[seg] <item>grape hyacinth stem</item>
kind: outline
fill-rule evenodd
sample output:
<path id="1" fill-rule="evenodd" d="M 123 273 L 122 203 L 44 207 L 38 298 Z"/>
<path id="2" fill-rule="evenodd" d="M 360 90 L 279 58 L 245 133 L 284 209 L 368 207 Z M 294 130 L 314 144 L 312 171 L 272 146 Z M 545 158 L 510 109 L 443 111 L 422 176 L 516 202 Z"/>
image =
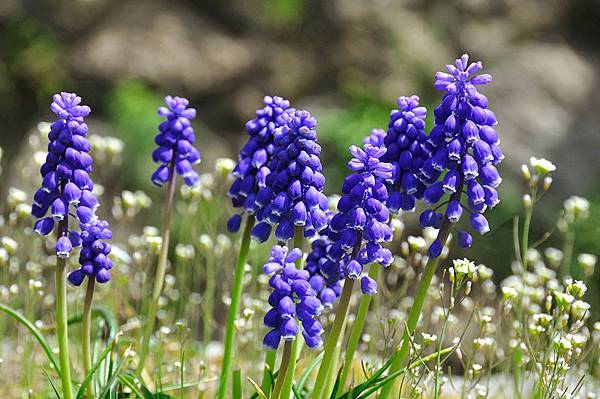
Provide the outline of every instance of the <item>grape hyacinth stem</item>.
<path id="1" fill-rule="evenodd" d="M 138 373 L 143 370 L 149 351 L 151 337 L 153 333 L 158 306 L 159 299 L 162 292 L 167 265 L 167 257 L 169 248 L 170 228 L 173 204 L 176 185 L 176 180 L 175 165 L 172 161 L 169 166 L 170 170 L 170 175 L 167 188 L 167 200 L 164 212 L 162 242 L 157 266 L 155 275 L 153 291 L 151 301 L 149 307 L 143 336 L 139 362 L 138 367 Z"/>
<path id="2" fill-rule="evenodd" d="M 347 277 L 344 282 L 344 284 L 340 298 L 339 306 L 330 332 L 326 342 L 323 357 L 317 376 L 313 390 L 313 398 L 320 399 L 322 394 L 325 399 L 326 393 L 324 390 L 328 376 L 335 378 L 335 373 L 330 372 L 336 351 L 337 344 L 344 326 L 349 307 L 351 297 L 355 280 Z M 359 254 L 362 244 L 362 233 L 359 231 L 352 253 L 352 258 L 357 258 Z"/>
<path id="3" fill-rule="evenodd" d="M 292 355 L 293 349 L 292 341 L 286 341 L 284 345 L 280 368 L 279 367 L 278 377 L 272 394 L 271 399 L 278 399 L 282 390 L 284 383 L 284 378 L 283 377 L 287 375 L 288 366 L 289 366 Z"/>
<path id="4" fill-rule="evenodd" d="M 319 398 L 323 395 L 327 376 L 331 373 L 329 373 L 333 360 L 334 353 L 347 315 L 354 284 L 355 280 L 346 277 L 340 299 L 339 306 L 325 346 L 323 357 L 315 383 L 313 393 L 313 398 Z"/>
<path id="5" fill-rule="evenodd" d="M 60 374 L 62 383 L 63 395 L 63 399 L 73 399 L 72 390 L 68 338 L 68 326 L 66 288 L 66 259 L 57 257 L 56 278 L 56 333 L 58 344 L 59 352 Z M 60 237 L 68 231 L 68 218 L 64 218 L 59 224 L 56 237 Z"/>
<path id="6" fill-rule="evenodd" d="M 272 378 L 272 374 L 274 370 L 276 360 L 277 352 L 276 350 L 266 350 L 265 364 L 261 386 L 261 390 L 268 396 L 271 392 L 272 385 L 273 383 Z"/>
<path id="7" fill-rule="evenodd" d="M 84 368 L 84 375 L 87 375 L 91 369 L 92 365 L 91 346 L 91 321 L 92 305 L 95 283 L 95 279 L 89 278 L 87 284 L 86 293 L 84 303 L 82 323 L 82 349 Z M 86 394 L 88 399 L 92 399 L 94 398 L 92 381 L 86 386 Z"/>
<path id="8" fill-rule="evenodd" d="M 362 295 L 354 324 L 347 344 L 342 372 L 340 382 L 340 386 L 342 389 L 345 385 L 349 374 L 356 349 L 360 340 L 372 298 L 372 295 Z M 379 268 L 378 266 L 371 264 L 368 275 L 373 279 L 377 280 Z"/>
<path id="9" fill-rule="evenodd" d="M 440 260 L 441 256 L 432 257 L 430 256 L 414 297 L 413 304 L 409 313 L 403 335 L 402 345 L 390 367 L 389 375 L 395 372 L 402 368 L 409 352 L 409 338 L 413 335 L 420 317 L 427 294 L 430 285 Z M 438 234 L 436 240 L 442 244 L 442 248 L 446 245 L 452 226 L 450 221 L 446 215 Z M 397 384 L 397 380 L 393 380 L 381 389 L 380 399 L 384 399 L 388 397 L 393 389 Z M 454 200 L 459 201 L 463 190 L 463 186 L 464 182 L 461 180 L 455 193 L 450 197 L 450 201 Z"/>
<path id="10" fill-rule="evenodd" d="M 292 343 L 292 347 L 291 352 L 286 369 L 285 375 L 279 374 L 283 380 L 283 383 L 281 391 L 281 397 L 284 399 L 288 399 L 291 394 L 296 365 L 296 363 L 300 348 L 299 342 L 301 333 L 298 334 Z M 294 239 L 294 247 L 303 251 L 304 249 L 303 229 L 299 226 L 295 226 Z M 297 265 L 303 261 L 303 257 L 297 261 Z M 288 341 L 284 344 L 287 345 Z"/>
<path id="11" fill-rule="evenodd" d="M 227 388 L 227 384 L 231 367 L 231 362 L 234 348 L 235 328 L 235 321 L 238 315 L 241 302 L 241 298 L 244 278 L 246 261 L 249 250 L 252 229 L 254 225 L 255 220 L 253 216 L 248 216 L 241 243 L 240 250 L 236 266 L 234 280 L 231 297 L 231 302 L 227 318 L 223 358 L 217 398 L 222 399 L 226 398 Z"/>

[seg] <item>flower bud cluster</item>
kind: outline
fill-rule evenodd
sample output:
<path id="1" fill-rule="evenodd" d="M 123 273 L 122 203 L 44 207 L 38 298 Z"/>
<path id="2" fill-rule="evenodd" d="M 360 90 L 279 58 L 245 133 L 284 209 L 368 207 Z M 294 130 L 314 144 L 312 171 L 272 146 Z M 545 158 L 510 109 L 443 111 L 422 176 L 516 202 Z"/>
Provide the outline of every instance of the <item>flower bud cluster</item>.
<path id="1" fill-rule="evenodd" d="M 312 348 L 322 346 L 321 335 L 323 331 L 322 324 L 315 318 L 322 312 L 323 307 L 309 281 L 310 273 L 306 270 L 302 270 L 296 267 L 295 262 L 302 258 L 302 251 L 298 249 L 288 250 L 286 246 L 275 245 L 272 249 L 271 255 L 268 261 L 263 267 L 264 272 L 271 276 L 269 283 L 273 290 L 269 298 L 269 304 L 273 307 L 267 313 L 264 318 L 265 325 L 272 329 L 265 335 L 263 343 L 266 348 L 277 349 L 282 338 L 286 341 L 293 341 L 301 330 L 301 332 L 307 345 Z"/>
<path id="2" fill-rule="evenodd" d="M 321 147 L 317 143 L 316 120 L 306 111 L 295 111 L 290 113 L 284 113 L 280 116 L 285 124 L 274 131 L 274 141 L 273 156 L 269 167 L 270 172 L 265 181 L 265 186 L 260 188 L 255 201 L 259 209 L 256 214 L 259 223 L 253 228 L 252 236 L 261 243 L 269 237 L 272 226 L 276 226 L 275 235 L 278 240 L 285 241 L 294 237 L 294 226 L 303 227 L 305 237 L 312 237 L 327 226 L 328 199 L 322 192 L 325 182 L 320 159 Z"/>
<path id="3" fill-rule="evenodd" d="M 59 234 L 55 248 L 57 256 L 61 258 L 69 257 L 74 247 L 82 246 L 79 262 L 82 268 L 69 274 L 69 280 L 76 285 L 80 285 L 85 276 L 95 277 L 98 282 L 103 283 L 110 279 L 109 271 L 112 267 L 112 263 L 108 257 L 110 245 L 101 241 L 113 237 L 107 222 L 99 220 L 95 213 L 99 205 L 92 191 L 94 186 L 89 174 L 92 170 L 92 159 L 89 153 L 91 145 L 87 137 L 88 127 L 84 119 L 91 111 L 88 106 L 80 105 L 82 99 L 75 94 L 63 92 L 55 95 L 50 108 L 57 115 L 58 120 L 52 123 L 48 135 L 50 142 L 46 159 L 41 168 L 42 186 L 34 195 L 34 201 L 31 214 L 38 219 L 34 226 L 34 230 L 41 235 L 48 235 L 54 228 L 56 222 L 59 226 Z M 69 229 L 68 221 L 72 208 L 79 223 L 80 231 Z M 49 211 L 52 216 L 44 217 Z"/>
<path id="4" fill-rule="evenodd" d="M 348 164 L 349 168 L 353 173 L 346 177 L 342 187 L 342 196 L 338 202 L 338 210 L 330 222 L 328 235 L 332 242 L 327 252 L 328 260 L 322 266 L 322 272 L 329 279 L 334 280 L 344 276 L 353 279 L 361 277 L 361 287 L 364 294 L 374 294 L 377 290 L 377 283 L 367 275 L 363 276 L 363 269 L 366 264 L 375 262 L 387 267 L 392 263 L 393 257 L 390 250 L 383 247 L 382 243 L 391 241 L 393 235 L 389 222 L 389 211 L 386 205 L 388 194 L 386 184 L 392 176 L 393 165 L 379 160 L 386 153 L 386 149 L 365 144 L 363 150 L 353 145 L 349 150 L 353 157 Z"/>
<path id="5" fill-rule="evenodd" d="M 504 157 L 500 148 L 498 134 L 495 127 L 497 123 L 495 115 L 488 107 L 488 99 L 477 90 L 477 86 L 488 84 L 493 80 L 490 74 L 474 75 L 483 69 L 481 62 L 469 63 L 469 57 L 465 54 L 452 65 L 446 65 L 448 73 L 440 72 L 436 73 L 435 89 L 447 91 L 442 101 L 434 110 L 435 125 L 427 139 L 425 146 L 433 155 L 425 161 L 420 169 L 420 178 L 430 184 L 423 196 L 425 203 L 432 205 L 437 204 L 445 194 L 451 195 L 444 216 L 452 223 L 459 222 L 464 209 L 469 209 L 471 226 L 479 233 L 483 234 L 489 231 L 489 225 L 483 213 L 487 208 L 496 206 L 499 201 L 496 189 L 502 180 L 496 166 Z M 440 214 L 430 212 L 421 220 L 421 224 L 433 226 L 439 224 Z M 467 232 L 459 234 L 459 244 L 464 247 L 470 246 L 472 241 Z M 438 256 L 441 249 L 440 243 L 434 243 L 430 251 L 430 256 Z M 466 192 L 467 203 L 463 204 L 461 200 L 463 188 Z"/>
<path id="6" fill-rule="evenodd" d="M 246 131 L 249 137 L 246 143 L 239 153 L 238 162 L 232 172 L 235 179 L 228 192 L 234 208 L 243 208 L 246 213 L 251 215 L 255 214 L 258 209 L 256 198 L 258 191 L 266 186 L 266 179 L 271 171 L 269 167 L 273 154 L 274 146 L 274 130 L 286 124 L 282 115 L 293 111 L 288 100 L 278 96 L 273 97 L 265 96 L 263 100 L 264 107 L 256 111 L 256 117 L 246 123 Z M 241 221 L 241 215 L 237 214 L 232 217 L 228 223 L 229 230 L 233 232 L 238 231 Z"/>
<path id="7" fill-rule="evenodd" d="M 188 108 L 189 102 L 186 98 L 166 96 L 164 100 L 166 106 L 158 107 L 158 115 L 167 119 L 159 124 L 159 132 L 154 139 L 158 147 L 152 154 L 153 161 L 160 164 L 152 176 L 152 182 L 158 186 L 162 186 L 168 182 L 174 172 L 180 175 L 188 186 L 196 186 L 199 182 L 199 176 L 191 167 L 200 162 L 200 153 L 193 145 L 195 138 L 195 134 L 190 121 L 196 117 L 196 109 Z"/>

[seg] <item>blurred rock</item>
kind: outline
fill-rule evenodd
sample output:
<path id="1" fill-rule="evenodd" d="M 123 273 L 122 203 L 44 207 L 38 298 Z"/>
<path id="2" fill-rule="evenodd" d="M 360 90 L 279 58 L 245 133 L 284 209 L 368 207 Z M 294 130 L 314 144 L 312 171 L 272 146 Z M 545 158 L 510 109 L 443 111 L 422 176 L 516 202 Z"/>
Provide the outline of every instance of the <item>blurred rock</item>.
<path id="1" fill-rule="evenodd" d="M 141 3 L 133 1 L 122 4 L 115 8 L 82 43 L 77 44 L 72 55 L 73 62 L 70 66 L 73 73 L 111 81 L 133 76 L 139 77 L 158 85 L 181 89 L 194 93 L 207 91 L 218 85 L 232 80 L 244 73 L 256 62 L 255 45 L 250 40 L 243 38 L 235 38 L 224 32 L 208 19 L 195 13 L 188 7 L 174 3 L 151 1 Z"/>

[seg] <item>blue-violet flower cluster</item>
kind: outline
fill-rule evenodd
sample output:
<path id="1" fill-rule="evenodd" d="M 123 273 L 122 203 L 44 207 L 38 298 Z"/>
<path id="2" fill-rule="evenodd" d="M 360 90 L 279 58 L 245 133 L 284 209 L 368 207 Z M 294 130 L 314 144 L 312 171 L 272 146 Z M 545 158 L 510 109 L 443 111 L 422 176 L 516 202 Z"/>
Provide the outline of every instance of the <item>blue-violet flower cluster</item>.
<path id="1" fill-rule="evenodd" d="M 57 256 L 61 258 L 69 257 L 74 247 L 83 246 L 80 258 L 80 269 L 71 273 L 68 279 L 75 285 L 80 285 L 86 275 L 94 278 L 102 284 L 110 279 L 109 271 L 113 266 L 108 256 L 111 247 L 108 243 L 91 240 L 92 235 L 102 239 L 110 239 L 112 235 L 107 222 L 99 221 L 95 213 L 98 206 L 98 201 L 92 192 L 93 183 L 89 175 L 92 169 L 92 159 L 89 153 L 91 146 L 87 138 L 88 127 L 84 119 L 91 111 L 88 106 L 80 105 L 82 99 L 74 93 L 63 92 L 53 96 L 53 101 L 50 108 L 58 118 L 51 126 L 48 136 L 50 142 L 45 163 L 41 166 L 42 186 L 35 192 L 31 215 L 39 219 L 35 222 L 34 230 L 41 235 L 48 235 L 58 223 L 59 234 L 55 248 Z M 80 232 L 69 227 L 68 219 L 72 208 L 79 222 Z M 51 216 L 45 217 L 49 210 Z M 101 229 L 93 227 L 100 225 Z"/>
<path id="2" fill-rule="evenodd" d="M 362 275 L 364 265 L 372 262 L 376 262 L 384 266 L 391 264 L 393 257 L 389 249 L 382 247 L 381 243 L 392 241 L 392 230 L 388 223 L 389 219 L 389 212 L 385 202 L 389 199 L 386 184 L 392 177 L 393 166 L 389 163 L 381 162 L 380 158 L 386 153 L 386 148 L 376 147 L 366 143 L 363 150 L 355 146 L 350 146 L 350 152 L 353 157 L 348 164 L 350 170 L 355 172 L 346 177 L 342 187 L 342 196 L 337 204 L 338 211 L 331 220 L 329 226 L 329 237 L 332 242 L 327 251 L 328 260 L 322 265 L 322 271 L 326 278 L 334 280 L 342 275 L 352 279 L 358 278 Z M 361 287 L 364 294 L 374 294 L 377 290 L 377 283 L 365 274 L 361 279 Z"/>
<path id="3" fill-rule="evenodd" d="M 159 132 L 155 138 L 155 143 L 159 146 L 152 154 L 153 161 L 160 164 L 152 176 L 152 182 L 160 187 L 168 182 L 172 173 L 177 172 L 188 186 L 196 186 L 199 182 L 199 176 L 192 166 L 200 162 L 200 153 L 193 145 L 195 138 L 194 130 L 191 125 L 190 120 L 196 117 L 196 109 L 188 108 L 189 102 L 186 98 L 166 96 L 164 100 L 166 106 L 158 107 L 158 115 L 167 119 L 159 124 Z"/>
<path id="4" fill-rule="evenodd" d="M 424 130 L 425 126 L 426 108 L 419 105 L 419 97 L 414 95 L 409 97 L 399 97 L 397 101 L 399 108 L 391 111 L 387 134 L 384 138 L 384 143 L 387 151 L 382 157 L 382 161 L 393 164 L 392 184 L 390 186 L 390 193 L 387 203 L 389 210 L 395 214 L 401 209 L 405 211 L 414 211 L 416 199 L 420 199 L 425 191 L 427 180 L 422 181 L 419 177 L 419 171 L 424 162 L 430 155 L 423 145 L 427 138 Z"/>
<path id="5" fill-rule="evenodd" d="M 311 246 L 311 250 L 307 256 L 305 268 L 310 274 L 309 282 L 316 293 L 319 299 L 325 308 L 331 308 L 336 299 L 341 295 L 343 275 L 333 275 L 327 276 L 322 272 L 323 266 L 327 260 L 327 249 L 331 243 L 329 239 L 326 235 L 321 234 L 320 237 L 312 241 Z"/>
<path id="6" fill-rule="evenodd" d="M 282 338 L 287 341 L 294 341 L 300 329 L 307 345 L 312 348 L 320 346 L 322 342 L 321 336 L 323 329 L 321 324 L 316 318 L 324 308 L 309 281 L 310 275 L 308 271 L 298 269 L 294 263 L 302 257 L 302 251 L 298 249 L 289 250 L 284 246 L 275 245 L 272 249 L 271 256 L 263 268 L 265 273 L 271 276 L 269 283 L 273 290 L 269 298 L 269 303 L 272 307 L 264 317 L 264 324 L 271 329 L 265 336 L 263 342 L 265 347 L 277 349 Z"/>
<path id="7" fill-rule="evenodd" d="M 322 193 L 325 181 L 320 160 L 321 146 L 317 144 L 316 121 L 307 111 L 295 111 L 291 113 L 283 113 L 281 116 L 285 124 L 274 131 L 274 143 L 273 156 L 269 167 L 271 172 L 266 179 L 266 185 L 259 190 L 255 202 L 259 209 L 256 215 L 260 222 L 253 229 L 252 236 L 261 243 L 269 237 L 272 225 L 276 225 L 275 235 L 279 241 L 286 241 L 294 236 L 294 226 L 303 226 L 305 237 L 311 237 L 327 226 L 326 211 L 328 207 L 327 197 Z"/>
<path id="8" fill-rule="evenodd" d="M 446 92 L 442 101 L 434 110 L 435 126 L 428 137 L 427 144 L 433 155 L 421 166 L 421 175 L 433 183 L 424 192 L 424 201 L 431 205 L 437 204 L 446 193 L 451 195 L 444 214 L 451 223 L 459 222 L 464 208 L 470 212 L 470 222 L 474 230 L 481 234 L 489 232 L 489 225 L 483 214 L 487 207 L 494 207 L 499 201 L 496 189 L 502 180 L 496 166 L 504 157 L 499 146 L 498 133 L 494 127 L 497 123 L 495 114 L 488 108 L 488 99 L 477 90 L 477 86 L 491 83 L 492 77 L 488 74 L 476 74 L 482 70 L 482 62 L 469 63 L 469 57 L 465 54 L 452 65 L 446 65 L 448 73 L 442 72 L 436 73 L 435 88 Z M 420 221 L 423 226 L 436 226 L 442 223 L 443 215 L 433 210 L 427 210 L 421 216 Z M 458 236 L 459 246 L 470 247 L 473 238 L 465 231 L 460 231 Z M 438 256 L 442 249 L 442 243 L 434 242 L 430 249 L 430 256 Z M 464 189 L 467 195 L 467 204 L 462 204 L 460 200 Z"/>
<path id="9" fill-rule="evenodd" d="M 249 139 L 239 153 L 238 162 L 232 172 L 235 179 L 228 193 L 232 200 L 233 208 L 243 208 L 247 214 L 254 215 L 258 208 L 255 202 L 258 191 L 266 186 L 266 179 L 270 172 L 269 166 L 274 148 L 273 137 L 273 130 L 286 124 L 281 114 L 293 111 L 290 107 L 290 102 L 279 96 L 271 97 L 266 95 L 263 100 L 264 107 L 256 111 L 256 117 L 246 123 L 246 129 Z M 228 222 L 229 231 L 236 232 L 241 224 L 241 215 L 235 214 Z"/>

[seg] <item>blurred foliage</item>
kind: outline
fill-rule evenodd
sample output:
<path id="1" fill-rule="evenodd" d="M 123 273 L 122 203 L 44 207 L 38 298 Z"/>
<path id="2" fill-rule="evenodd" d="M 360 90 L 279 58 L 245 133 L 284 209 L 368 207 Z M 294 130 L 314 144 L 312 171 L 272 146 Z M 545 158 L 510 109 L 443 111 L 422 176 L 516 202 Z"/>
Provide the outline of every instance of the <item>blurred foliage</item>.
<path id="1" fill-rule="evenodd" d="M 279 26 L 289 25 L 291 24 L 295 25 L 300 23 L 302 19 L 304 0 L 264 0 L 263 7 L 264 11 L 263 14 L 270 20 L 272 24 Z"/>
<path id="2" fill-rule="evenodd" d="M 151 154 L 155 146 L 152 138 L 157 130 L 157 125 L 161 121 L 155 111 L 162 101 L 161 97 L 141 82 L 136 80 L 126 80 L 117 83 L 107 96 L 107 115 L 114 128 L 118 131 L 118 135 L 125 143 L 124 165 L 127 172 L 125 176 L 126 185 L 135 188 L 149 186 L 149 172 L 153 167 Z"/>
<path id="3" fill-rule="evenodd" d="M 31 19 L 21 19 L 19 20 L 8 20 L 0 29 L 1 34 L 0 47 L 2 67 L 7 74 L 0 74 L 0 89 L 15 90 L 20 83 L 26 83 L 36 94 L 38 100 L 46 100 L 49 95 L 63 88 L 67 80 L 67 76 L 59 60 L 63 53 L 63 46 L 53 32 L 48 26 Z"/>

